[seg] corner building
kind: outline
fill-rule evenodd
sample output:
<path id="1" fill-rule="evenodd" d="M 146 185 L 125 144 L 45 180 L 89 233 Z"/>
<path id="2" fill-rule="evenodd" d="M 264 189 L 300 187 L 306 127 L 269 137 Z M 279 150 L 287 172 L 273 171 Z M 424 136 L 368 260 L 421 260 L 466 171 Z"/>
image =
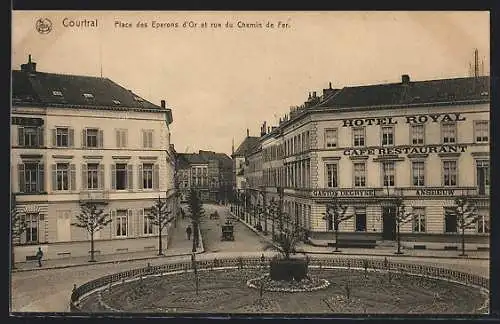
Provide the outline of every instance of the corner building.
<path id="1" fill-rule="evenodd" d="M 16 261 L 24 261 L 35 254 L 38 247 L 42 248 L 45 258 L 57 258 L 87 256 L 90 248 L 89 235 L 86 230 L 72 226 L 80 209 L 80 203 L 91 201 L 97 203 L 110 215 L 112 222 L 95 234 L 95 244 L 96 254 L 126 253 L 140 251 L 157 250 L 157 228 L 151 224 L 145 215 L 159 197 L 168 199 L 172 213 L 177 214 L 177 202 L 173 180 L 175 160 L 171 151 L 169 126 L 172 122 L 172 113 L 163 100 L 160 106 L 153 104 L 106 78 L 39 72 L 31 60 L 12 73 L 13 90 L 12 99 L 11 156 L 11 191 L 17 208 L 25 218 L 28 229 L 14 245 Z M 164 242 L 166 247 L 169 230 L 165 230 Z"/>
<path id="2" fill-rule="evenodd" d="M 459 243 L 457 217 L 447 213 L 457 195 L 468 195 L 473 199 L 481 216 L 478 222 L 466 231 L 466 242 L 481 246 L 489 246 L 489 144 L 490 88 L 489 77 L 475 77 L 412 82 L 408 75 L 403 75 L 400 83 L 324 89 L 321 98 L 314 93 L 304 105 L 292 108 L 289 115 L 281 120 L 279 126 L 270 129 L 263 126 L 261 137 L 263 189 L 270 197 L 276 197 L 276 187 L 284 187 L 284 210 L 293 224 L 309 230 L 311 241 L 333 241 L 333 224 L 325 220 L 326 204 L 336 197 L 348 208 L 347 213 L 355 216 L 339 225 L 342 238 L 367 238 L 382 241 L 394 241 L 396 234 L 395 209 L 391 200 L 396 196 L 403 196 L 405 206 L 418 215 L 415 220 L 401 225 L 402 242 L 427 242 L 426 248 L 438 248 Z"/>

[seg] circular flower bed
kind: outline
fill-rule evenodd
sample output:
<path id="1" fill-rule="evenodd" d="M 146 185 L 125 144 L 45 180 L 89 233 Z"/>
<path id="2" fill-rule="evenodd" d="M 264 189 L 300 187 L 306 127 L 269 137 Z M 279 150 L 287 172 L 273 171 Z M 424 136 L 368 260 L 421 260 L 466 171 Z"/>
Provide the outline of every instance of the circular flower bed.
<path id="1" fill-rule="evenodd" d="M 269 277 L 269 273 L 260 277 L 248 280 L 246 285 L 251 288 L 258 289 L 263 289 L 264 291 L 279 292 L 310 292 L 318 290 L 327 288 L 330 284 L 328 280 L 315 277 L 311 277 L 305 278 L 300 281 L 281 281 L 273 280 Z"/>

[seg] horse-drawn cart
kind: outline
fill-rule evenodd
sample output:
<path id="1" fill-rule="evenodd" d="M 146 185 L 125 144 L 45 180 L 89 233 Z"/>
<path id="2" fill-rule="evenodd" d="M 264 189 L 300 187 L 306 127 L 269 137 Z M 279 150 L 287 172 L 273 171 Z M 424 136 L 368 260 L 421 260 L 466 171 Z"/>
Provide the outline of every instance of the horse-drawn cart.
<path id="1" fill-rule="evenodd" d="M 221 240 L 224 241 L 234 241 L 234 228 L 231 222 L 227 221 L 224 225 L 221 226 L 222 234 Z"/>

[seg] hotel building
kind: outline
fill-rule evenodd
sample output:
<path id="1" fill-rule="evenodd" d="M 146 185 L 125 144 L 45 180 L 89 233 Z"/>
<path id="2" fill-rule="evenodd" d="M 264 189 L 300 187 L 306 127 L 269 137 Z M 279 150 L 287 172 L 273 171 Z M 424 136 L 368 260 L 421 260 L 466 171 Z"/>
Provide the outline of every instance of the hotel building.
<path id="1" fill-rule="evenodd" d="M 411 82 L 409 75 L 403 75 L 399 83 L 349 87 L 323 89 L 323 96 L 312 94 L 304 105 L 292 108 L 289 115 L 282 119 L 277 127 L 267 128 L 263 125 L 258 147 L 247 155 L 251 170 L 248 174 L 249 191 L 263 192 L 268 199 L 278 199 L 277 187 L 283 187 L 284 210 L 292 224 L 309 230 L 311 242 L 334 242 L 333 223 L 325 219 L 326 205 L 334 199 L 348 207 L 347 214 L 354 216 L 339 225 L 342 238 L 365 238 L 388 243 L 395 240 L 396 228 L 394 197 L 402 197 L 407 210 L 416 215 L 413 220 L 401 225 L 401 238 L 410 248 L 416 242 L 427 242 L 427 248 L 458 245 L 458 218 L 450 213 L 456 196 L 468 195 L 477 207 L 480 218 L 473 227 L 466 229 L 466 241 L 482 247 L 489 246 L 489 144 L 490 88 L 489 77 L 474 77 Z M 254 195 L 254 203 L 262 203 L 262 195 Z"/>
<path id="2" fill-rule="evenodd" d="M 172 212 L 177 213 L 174 184 L 174 158 L 171 151 L 169 126 L 172 122 L 172 113 L 163 100 L 160 106 L 151 103 L 107 78 L 38 72 L 30 56 L 29 63 L 21 65 L 21 70 L 13 70 L 12 77 L 11 180 L 15 204 L 26 220 L 27 230 L 15 244 L 14 249 L 16 261 L 23 261 L 34 255 L 39 246 L 44 252 L 44 257 L 48 259 L 88 255 L 90 247 L 88 234 L 86 230 L 71 225 L 80 211 L 80 203 L 89 201 L 97 203 L 110 215 L 112 222 L 95 234 L 95 245 L 96 255 L 151 250 L 157 250 L 157 228 L 144 216 L 159 197 L 168 199 Z M 169 230 L 163 239 L 166 248 Z"/>

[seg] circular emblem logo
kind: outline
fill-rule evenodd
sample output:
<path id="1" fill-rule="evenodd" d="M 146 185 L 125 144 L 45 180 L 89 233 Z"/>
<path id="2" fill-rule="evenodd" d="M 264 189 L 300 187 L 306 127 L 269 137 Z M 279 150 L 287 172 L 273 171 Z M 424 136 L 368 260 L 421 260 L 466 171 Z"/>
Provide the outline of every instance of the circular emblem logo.
<path id="1" fill-rule="evenodd" d="M 48 34 L 52 29 L 52 21 L 47 18 L 39 18 L 36 22 L 36 30 L 41 34 Z"/>

